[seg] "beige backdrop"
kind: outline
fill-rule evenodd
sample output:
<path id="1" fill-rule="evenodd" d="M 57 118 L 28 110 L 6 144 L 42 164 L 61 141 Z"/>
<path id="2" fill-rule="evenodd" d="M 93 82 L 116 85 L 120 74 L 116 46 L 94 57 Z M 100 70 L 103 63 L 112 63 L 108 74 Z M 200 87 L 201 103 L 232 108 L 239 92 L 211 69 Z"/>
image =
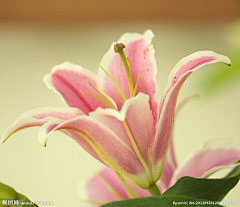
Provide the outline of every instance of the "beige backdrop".
<path id="1" fill-rule="evenodd" d="M 225 53 L 226 49 L 225 29 L 229 22 L 206 22 L 196 24 L 192 23 L 172 23 L 156 21 L 134 22 L 130 21 L 121 23 L 91 24 L 77 24 L 73 26 L 36 26 L 28 24 L 0 24 L 0 31 L 0 128 L 0 134 L 4 133 L 5 129 L 22 113 L 27 110 L 47 106 L 59 106 L 63 105 L 58 95 L 47 89 L 42 80 L 43 76 L 49 72 L 53 66 L 67 60 L 80 65 L 95 72 L 102 57 L 112 42 L 117 40 L 124 32 L 138 32 L 142 33 L 147 29 L 152 29 L 155 35 L 153 42 L 156 52 L 157 65 L 159 70 L 157 76 L 159 90 L 158 101 L 167 82 L 168 74 L 178 60 L 191 53 L 200 50 L 212 50 L 219 53 Z M 56 207 L 77 206 L 87 206 L 77 201 L 78 196 L 78 183 L 89 178 L 104 166 L 84 152 L 72 139 L 58 132 L 51 136 L 45 148 L 37 142 L 38 128 L 29 128 L 16 133 L 4 144 L 0 146 L 0 181 L 12 186 L 17 190 L 35 201 L 53 201 Z M 203 98 L 193 102 L 184 108 L 177 120 L 175 130 L 176 146 L 178 162 L 182 161 L 198 145 L 207 140 L 225 138 L 235 138 L 240 140 L 240 112 L 239 108 L 240 100 L 240 83 L 234 87 L 217 96 L 207 99 Z M 199 79 L 211 73 L 211 67 L 207 66 L 191 75 L 182 88 L 179 98 L 181 100 L 191 94 L 198 93 L 196 85 Z M 240 203 L 239 196 L 240 184 L 223 200 L 228 201 L 236 201 Z"/>

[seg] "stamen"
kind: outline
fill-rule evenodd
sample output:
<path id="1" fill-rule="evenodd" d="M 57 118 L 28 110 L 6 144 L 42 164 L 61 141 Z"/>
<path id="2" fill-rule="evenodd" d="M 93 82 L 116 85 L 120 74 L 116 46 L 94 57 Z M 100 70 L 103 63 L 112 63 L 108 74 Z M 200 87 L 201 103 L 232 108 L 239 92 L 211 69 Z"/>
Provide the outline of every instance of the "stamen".
<path id="1" fill-rule="evenodd" d="M 110 192 L 117 200 L 123 200 L 123 199 L 112 187 L 101 175 L 97 175 L 97 176 L 105 186 Z"/>
<path id="2" fill-rule="evenodd" d="M 132 185 L 132 187 L 133 193 L 136 198 L 139 197 L 136 187 L 136 184 L 135 183 L 131 181 Z"/>
<path id="3" fill-rule="evenodd" d="M 138 76 L 136 84 L 133 92 L 133 96 L 137 95 L 136 94 L 137 89 L 139 81 L 139 78 L 140 74 L 138 74 Z"/>
<path id="4" fill-rule="evenodd" d="M 123 102 L 120 92 L 118 91 L 119 98 L 121 103 L 124 104 L 124 100 Z"/>
<path id="5" fill-rule="evenodd" d="M 125 190 L 129 198 L 135 198 L 135 197 L 131 191 L 124 178 L 121 174 L 116 171 L 115 172 L 119 178 L 121 182 L 122 183 Z"/>
<path id="6" fill-rule="evenodd" d="M 109 104 L 104 103 L 110 108 L 112 108 L 118 110 L 116 108 L 110 100 L 102 93 L 90 83 L 87 79 L 86 77 L 85 79 L 90 85 L 99 95 L 103 97 L 103 99 Z M 93 96 L 89 94 L 85 94 L 90 96 L 96 98 L 96 96 Z M 100 102 L 102 100 L 101 98 Z M 98 97 L 97 99 L 99 100 Z"/>
<path id="7" fill-rule="evenodd" d="M 131 74 L 129 65 L 128 60 L 127 60 L 123 51 L 123 48 L 125 48 L 125 45 L 121 43 L 118 43 L 114 45 L 114 50 L 117 54 L 118 52 L 122 60 L 125 67 L 126 72 L 127 74 L 129 86 L 130 96 L 133 97 L 133 83 Z"/>
<path id="8" fill-rule="evenodd" d="M 112 81 L 117 88 L 119 93 L 121 94 L 124 100 L 123 102 L 127 100 L 125 99 L 127 99 L 125 95 L 121 89 L 120 87 L 110 75 L 101 65 L 100 66 L 102 69 L 108 76 Z"/>
<path id="9" fill-rule="evenodd" d="M 92 97 L 102 102 L 110 108 L 116 109 L 114 106 L 114 108 L 106 101 L 105 100 L 93 95 L 89 94 L 86 93 L 80 90 L 80 92 L 84 94 L 85 95 Z"/>

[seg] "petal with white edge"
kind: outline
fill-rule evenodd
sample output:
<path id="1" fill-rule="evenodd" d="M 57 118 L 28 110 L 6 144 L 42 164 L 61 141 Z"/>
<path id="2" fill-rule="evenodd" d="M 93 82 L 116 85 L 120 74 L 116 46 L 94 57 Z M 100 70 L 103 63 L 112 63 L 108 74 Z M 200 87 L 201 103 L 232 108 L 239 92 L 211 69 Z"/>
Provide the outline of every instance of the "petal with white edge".
<path id="1" fill-rule="evenodd" d="M 67 121 L 75 118 L 79 116 L 85 116 L 83 112 L 77 108 L 63 107 L 56 108 L 54 107 L 46 107 L 44 108 L 36 109 L 28 111 L 24 113 L 16 120 L 14 124 L 7 129 L 2 138 L 1 143 L 5 142 L 7 138 L 11 136 L 14 133 L 22 129 L 29 127 L 36 126 L 40 126 L 39 134 L 38 137 L 38 141 L 44 146 L 46 146 L 47 139 L 52 132 L 55 131 L 59 124 L 63 123 Z M 69 136 L 79 144 L 90 154 L 95 158 L 104 164 L 104 162 L 98 155 L 88 142 L 85 141 L 82 137 L 75 133 L 71 131 L 65 130 L 59 130 L 61 131 Z"/>
<path id="2" fill-rule="evenodd" d="M 222 62 L 230 65 L 230 61 L 228 57 L 215 53 L 211 51 L 199 51 L 188 56 L 179 61 L 175 66 L 170 74 L 168 79 L 168 83 L 163 95 L 162 101 L 160 104 L 159 115 L 156 133 L 155 138 L 152 144 L 153 145 L 152 150 L 153 174 L 154 180 L 158 180 L 163 168 L 164 161 L 169 143 L 173 127 L 175 108 L 177 97 L 180 89 L 182 85 L 188 76 L 194 71 L 205 65 L 218 62 Z"/>
<path id="3" fill-rule="evenodd" d="M 169 188 L 170 182 L 172 178 L 174 172 L 177 167 L 177 162 L 175 157 L 174 142 L 174 130 L 173 130 L 170 144 L 168 150 L 166 158 L 164 165 L 164 168 L 162 173 L 160 179 L 162 185 L 160 189 L 162 193 L 167 189 Z M 184 107 L 188 103 L 198 98 L 199 96 L 198 94 L 194 94 L 190 96 L 189 96 L 184 99 L 177 105 L 176 109 L 175 118 L 174 122 L 176 122 L 177 117 L 178 117 L 180 112 Z"/>
<path id="4" fill-rule="evenodd" d="M 154 120 L 156 124 L 157 116 L 158 105 L 155 98 L 157 91 L 156 75 L 157 71 L 156 61 L 154 55 L 155 51 L 152 44 L 152 39 L 154 36 L 151 30 L 147 30 L 143 35 L 135 33 L 127 33 L 122 36 L 117 42 L 125 44 L 124 53 L 129 62 L 130 69 L 133 81 L 133 86 L 135 86 L 139 74 L 139 81 L 137 89 L 137 93 L 141 92 L 149 95 L 150 98 L 149 103 L 153 114 Z M 100 64 L 111 76 L 115 80 L 122 90 L 127 98 L 131 97 L 130 96 L 128 80 L 123 63 L 119 55 L 114 52 L 114 42 L 104 56 Z M 98 80 L 97 84 L 100 90 L 103 91 L 111 97 L 112 97 L 120 110 L 122 106 L 120 101 L 117 88 L 114 85 L 111 80 L 101 68 L 99 68 L 98 73 Z"/>
<path id="5" fill-rule="evenodd" d="M 80 196 L 80 200 L 85 201 L 87 201 L 93 205 L 91 206 L 98 206 L 97 203 L 107 203 L 116 201 L 120 200 L 124 200 L 132 198 L 132 197 L 128 195 L 126 189 L 114 170 L 108 167 L 105 167 L 104 169 L 100 171 L 97 175 L 93 177 L 82 185 L 82 183 L 81 182 L 79 186 Z M 130 192 L 133 197 L 148 197 L 151 195 L 148 191 L 141 188 L 132 183 L 128 178 L 125 178 L 126 183 Z"/>
<path id="6" fill-rule="evenodd" d="M 195 152 L 190 155 L 177 169 L 173 178 L 170 185 L 172 185 L 180 178 L 184 176 L 199 177 L 205 176 L 204 175 L 208 174 L 208 176 L 222 168 L 218 168 L 220 167 L 229 166 L 240 160 L 240 142 L 235 141 L 231 139 L 222 139 L 216 140 L 209 141 L 203 144 L 197 148 Z"/>
<path id="7" fill-rule="evenodd" d="M 57 126 L 54 130 L 62 130 L 71 131 L 74 133 L 79 135 L 79 137 L 73 137 L 80 145 L 84 139 L 95 151 L 98 155 L 106 164 L 112 168 L 135 182 L 135 183 L 143 188 L 149 188 L 149 181 L 146 173 L 141 163 L 138 158 L 129 146 L 110 129 L 104 124 L 99 121 L 98 120 L 88 116 L 80 116 L 72 120 L 69 120 Z M 50 136 L 51 132 L 47 135 Z M 82 138 L 77 140 L 76 138 Z"/>
<path id="8" fill-rule="evenodd" d="M 81 147 L 93 157 L 105 165 L 107 164 L 103 161 L 92 147 L 83 137 L 76 133 L 70 130 L 64 129 L 60 130 L 60 131 L 67 135 L 72 139 L 78 143 Z M 51 133 L 54 132 L 60 123 L 59 120 L 53 120 L 55 121 L 50 121 L 46 123 L 40 128 L 38 138 L 39 142 L 45 146 L 46 146 L 46 143 Z M 61 123 L 63 123 L 62 121 Z"/>
<path id="9" fill-rule="evenodd" d="M 167 188 L 168 188 L 173 175 L 176 168 L 176 166 L 173 161 L 170 149 L 171 145 L 170 146 L 167 153 L 166 159 L 165 161 L 163 170 L 161 176 L 159 180 L 160 181 L 159 183 L 159 187 L 162 194 Z"/>
<path id="10" fill-rule="evenodd" d="M 56 122 L 60 123 L 70 119 L 76 118 L 77 116 L 85 114 L 82 111 L 76 108 L 62 107 L 47 107 L 43 108 L 35 109 L 25 112 L 17 118 L 13 125 L 10 126 L 5 132 L 2 137 L 1 142 L 1 143 L 5 142 L 7 138 L 11 136 L 14 133 L 20 130 L 28 127 L 37 126 L 41 126 L 48 122 L 56 120 L 59 120 Z"/>
<path id="11" fill-rule="evenodd" d="M 50 90 L 51 89 L 56 93 L 60 94 L 66 104 L 71 107 L 75 107 L 80 109 L 86 114 L 94 110 L 98 107 L 106 108 L 105 104 L 97 99 L 84 94 L 82 92 L 95 96 L 102 98 L 93 88 L 87 81 L 88 80 L 96 89 L 97 87 L 96 78 L 95 74 L 79 66 L 69 62 L 65 62 L 52 68 L 52 72 L 44 77 L 44 81 Z"/>
<path id="12" fill-rule="evenodd" d="M 148 100 L 149 100 L 149 96 L 140 92 L 137 96 L 127 100 L 124 104 L 120 112 L 113 109 L 106 109 L 98 108 L 96 111 L 89 113 L 89 116 L 94 118 L 105 124 L 107 126 L 120 138 L 134 151 L 133 146 L 127 133 L 123 121 L 126 121 L 127 125 L 130 130 L 134 140 L 145 162 L 149 165 L 148 150 L 149 143 L 152 139 L 154 135 L 153 117 L 150 108 Z"/>

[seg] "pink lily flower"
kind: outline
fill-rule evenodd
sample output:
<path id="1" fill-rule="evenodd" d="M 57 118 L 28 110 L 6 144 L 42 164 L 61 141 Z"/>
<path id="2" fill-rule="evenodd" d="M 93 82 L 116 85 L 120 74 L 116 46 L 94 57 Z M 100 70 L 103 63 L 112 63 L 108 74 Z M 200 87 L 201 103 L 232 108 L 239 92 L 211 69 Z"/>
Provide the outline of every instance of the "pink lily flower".
<path id="1" fill-rule="evenodd" d="M 91 155 L 105 165 L 110 167 L 122 175 L 125 176 L 142 188 L 149 189 L 158 181 L 162 173 L 173 127 L 174 116 L 176 100 L 180 89 L 187 77 L 194 71 L 207 64 L 219 62 L 230 64 L 230 60 L 225 56 L 209 51 L 202 51 L 194 53 L 180 60 L 173 69 L 169 76 L 168 83 L 166 87 L 160 105 L 156 100 L 157 88 L 156 77 L 157 69 L 152 42 L 153 34 L 149 29 L 143 35 L 137 34 L 125 34 L 117 41 L 125 44 L 124 54 L 123 51 L 123 44 L 118 44 L 115 50 L 118 54 L 113 52 L 114 43 L 110 48 L 101 61 L 99 70 L 97 75 L 81 67 L 68 62 L 58 65 L 54 67 L 51 74 L 45 76 L 44 80 L 47 86 L 62 97 L 67 106 L 59 108 L 49 107 L 27 111 L 18 118 L 13 125 L 8 128 L 2 138 L 2 142 L 5 142 L 7 138 L 15 132 L 24 128 L 34 126 L 41 126 L 40 129 L 38 139 L 41 144 L 45 146 L 48 138 L 54 131 L 58 130 L 64 133 L 73 139 Z"/>
<path id="2" fill-rule="evenodd" d="M 173 148 L 169 148 L 165 164 L 162 175 L 157 183 L 156 183 L 162 193 L 175 184 L 177 180 L 184 176 L 188 176 L 200 178 L 205 178 L 222 169 L 235 166 L 234 163 L 240 159 L 240 144 L 230 139 L 221 139 L 219 140 L 212 140 L 204 143 L 200 146 L 191 154 L 186 158 L 184 162 L 179 165 L 177 165 Z M 127 178 L 125 187 L 117 175 L 111 168 L 106 167 L 96 176 L 95 176 L 85 183 L 81 183 L 79 186 L 81 201 L 89 202 L 93 206 L 97 206 L 116 201 L 140 197 L 147 197 L 151 196 L 148 191 L 137 186 L 128 179 Z"/>

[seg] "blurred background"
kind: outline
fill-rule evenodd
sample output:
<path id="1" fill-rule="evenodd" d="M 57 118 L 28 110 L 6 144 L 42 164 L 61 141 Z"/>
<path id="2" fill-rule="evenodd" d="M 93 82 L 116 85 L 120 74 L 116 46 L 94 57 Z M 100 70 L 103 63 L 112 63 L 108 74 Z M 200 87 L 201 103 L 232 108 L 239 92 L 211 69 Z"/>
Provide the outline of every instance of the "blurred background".
<path id="1" fill-rule="evenodd" d="M 182 111 L 175 123 L 175 145 L 178 163 L 182 162 L 186 156 L 204 141 L 223 138 L 231 138 L 240 140 L 240 84 L 239 80 L 240 74 L 240 25 L 238 21 L 240 13 L 240 3 L 236 0 L 194 0 L 129 0 L 98 0 L 79 1 L 71 0 L 34 0 L 1 0 L 0 5 L 0 133 L 2 135 L 7 127 L 11 125 L 18 116 L 26 110 L 48 106 L 59 106 L 63 105 L 58 95 L 47 89 L 42 80 L 44 75 L 50 73 L 52 67 L 65 61 L 70 61 L 96 73 L 101 59 L 111 43 L 118 40 L 121 35 L 126 32 L 135 32 L 142 33 L 147 29 L 151 29 L 155 35 L 153 42 L 156 53 L 156 57 L 158 68 L 157 78 L 159 90 L 158 97 L 159 102 L 171 70 L 180 59 L 196 51 L 203 50 L 211 50 L 229 56 L 232 60 L 232 67 L 228 67 L 219 63 L 212 66 L 207 66 L 191 75 L 182 87 L 179 97 L 179 102 L 191 94 L 199 94 L 201 98 L 187 105 Z M 77 200 L 79 196 L 78 184 L 90 178 L 104 166 L 92 158 L 84 150 L 68 137 L 58 132 L 51 136 L 45 149 L 37 142 L 38 128 L 29 128 L 16 133 L 4 144 L 0 145 L 0 181 L 11 186 L 34 201 L 53 201 L 55 206 L 61 207 L 72 206 L 88 206 Z M 223 200 L 240 202 L 239 197 L 240 184 Z"/>

